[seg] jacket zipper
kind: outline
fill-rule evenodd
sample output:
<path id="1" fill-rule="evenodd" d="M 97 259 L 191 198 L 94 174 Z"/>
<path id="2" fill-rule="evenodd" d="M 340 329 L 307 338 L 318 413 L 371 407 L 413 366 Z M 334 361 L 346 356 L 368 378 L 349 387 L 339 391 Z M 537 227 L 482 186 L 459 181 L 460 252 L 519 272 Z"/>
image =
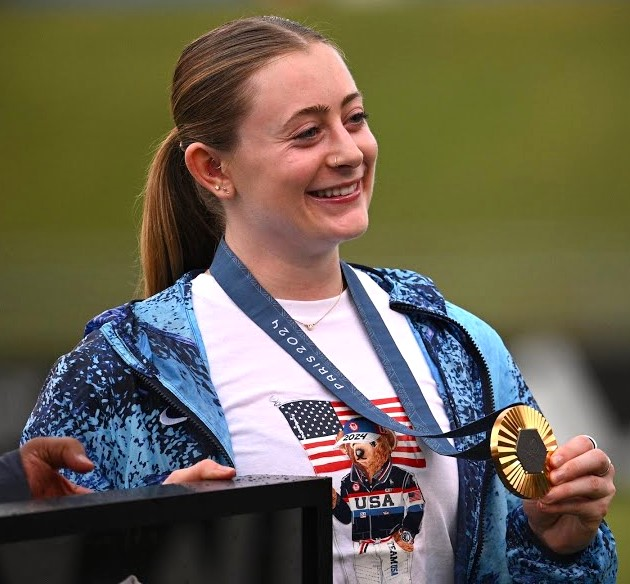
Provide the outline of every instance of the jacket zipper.
<path id="1" fill-rule="evenodd" d="M 493 391 L 493 385 L 489 370 L 488 364 L 479 347 L 466 328 L 462 326 L 459 322 L 447 316 L 423 309 L 401 302 L 392 302 L 391 308 L 406 314 L 422 314 L 450 324 L 454 326 L 464 334 L 469 344 L 474 350 L 475 356 L 483 375 L 482 384 L 485 401 L 489 403 L 491 408 L 491 412 L 485 412 L 490 413 L 496 409 Z M 473 581 L 478 568 L 478 562 L 485 545 L 482 521 L 479 521 L 477 528 L 477 548 L 471 563 L 471 581 Z M 482 492 L 486 492 L 488 488 L 489 473 L 485 471 L 482 481 Z M 480 497 L 480 519 L 484 514 L 485 501 L 487 497 Z"/>
<path id="2" fill-rule="evenodd" d="M 216 437 L 198 417 L 187 407 L 180 401 L 174 398 L 171 393 L 162 385 L 158 383 L 148 376 L 137 371 L 134 373 L 140 378 L 152 389 L 161 396 L 169 406 L 174 408 L 179 412 L 187 417 L 193 424 L 210 443 L 221 456 L 233 467 L 235 467 L 234 463 L 223 446 Z"/>

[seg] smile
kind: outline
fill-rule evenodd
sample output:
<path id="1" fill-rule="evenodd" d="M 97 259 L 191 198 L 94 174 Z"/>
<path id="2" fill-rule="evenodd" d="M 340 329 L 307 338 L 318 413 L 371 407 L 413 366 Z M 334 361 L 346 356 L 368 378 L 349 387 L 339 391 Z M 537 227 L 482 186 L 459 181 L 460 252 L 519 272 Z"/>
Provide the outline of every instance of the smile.
<path id="1" fill-rule="evenodd" d="M 348 186 L 342 187 L 337 187 L 315 191 L 310 191 L 308 194 L 315 197 L 326 198 L 340 197 L 349 195 L 353 193 L 357 190 L 359 182 L 357 182 Z"/>

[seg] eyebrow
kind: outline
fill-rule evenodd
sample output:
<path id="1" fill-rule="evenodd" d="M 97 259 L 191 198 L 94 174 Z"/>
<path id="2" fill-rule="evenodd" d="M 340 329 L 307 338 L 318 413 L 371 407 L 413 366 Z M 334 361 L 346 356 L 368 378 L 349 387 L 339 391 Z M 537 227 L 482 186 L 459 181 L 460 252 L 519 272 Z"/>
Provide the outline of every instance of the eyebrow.
<path id="1" fill-rule="evenodd" d="M 330 111 L 330 107 L 322 104 L 316 104 L 318 105 L 309 106 L 305 108 L 299 110 L 292 115 L 286 122 L 285 127 L 294 120 L 294 119 L 304 115 L 317 114 L 326 113 Z M 357 91 L 347 95 L 342 101 L 341 106 L 343 107 L 354 100 L 363 96 L 359 91 Z"/>

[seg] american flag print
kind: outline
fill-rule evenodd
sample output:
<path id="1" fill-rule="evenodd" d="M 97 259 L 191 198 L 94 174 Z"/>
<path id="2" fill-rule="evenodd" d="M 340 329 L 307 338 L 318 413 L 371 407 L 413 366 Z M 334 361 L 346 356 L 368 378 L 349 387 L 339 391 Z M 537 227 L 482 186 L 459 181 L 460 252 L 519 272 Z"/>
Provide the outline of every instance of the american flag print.
<path id="1" fill-rule="evenodd" d="M 415 489 L 408 493 L 409 503 L 415 503 L 415 502 L 419 503 L 423 503 L 424 501 L 423 495 L 419 489 Z"/>
<path id="2" fill-rule="evenodd" d="M 351 460 L 335 444 L 343 424 L 350 419 L 360 416 L 341 401 L 309 400 L 298 400 L 284 403 L 278 406 L 292 430 L 304 448 L 316 474 L 327 474 L 351 468 Z M 393 464 L 416 468 L 426 468 L 426 460 L 415 437 L 396 433 L 397 443 L 390 457 Z M 402 424 L 412 427 L 397 397 L 372 400 L 373 404 Z"/>

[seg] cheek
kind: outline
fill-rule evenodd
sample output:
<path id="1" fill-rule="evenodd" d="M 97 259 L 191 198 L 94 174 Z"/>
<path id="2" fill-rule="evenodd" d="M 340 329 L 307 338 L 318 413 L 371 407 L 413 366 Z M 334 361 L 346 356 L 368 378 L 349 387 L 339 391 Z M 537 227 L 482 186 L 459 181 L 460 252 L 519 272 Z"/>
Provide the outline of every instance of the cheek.
<path id="1" fill-rule="evenodd" d="M 229 175 L 235 186 L 236 190 L 242 193 L 246 193 L 251 192 L 257 186 L 267 182 L 266 173 L 267 169 L 263 158 L 259 156 L 255 157 L 251 156 L 249 152 L 237 152 L 232 159 L 228 167 L 229 171 Z"/>
<path id="2" fill-rule="evenodd" d="M 278 181 L 285 185 L 297 186 L 303 189 L 310 184 L 320 167 L 320 163 L 319 159 L 311 154 L 308 156 L 305 150 L 303 154 L 293 154 L 282 160 L 277 161 L 275 170 L 278 178 Z"/>

